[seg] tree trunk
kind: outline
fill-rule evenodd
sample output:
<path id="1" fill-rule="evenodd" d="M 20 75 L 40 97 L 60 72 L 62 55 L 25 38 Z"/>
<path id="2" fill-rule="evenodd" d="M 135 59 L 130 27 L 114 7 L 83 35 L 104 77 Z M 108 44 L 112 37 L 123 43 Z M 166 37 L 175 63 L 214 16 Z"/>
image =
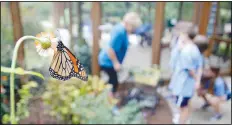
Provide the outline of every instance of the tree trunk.
<path id="1" fill-rule="evenodd" d="M 102 12 L 101 11 L 101 2 L 93 2 L 91 11 L 92 23 L 92 27 L 93 39 L 92 56 L 92 74 L 94 75 L 98 75 L 99 77 L 99 66 L 98 61 L 99 45 L 99 41 L 101 37 L 101 32 L 98 27 L 101 25 Z"/>
<path id="2" fill-rule="evenodd" d="M 15 40 L 15 42 L 23 36 L 23 28 L 21 20 L 19 5 L 19 2 L 10 2 L 10 9 L 13 26 L 14 42 Z M 24 44 L 20 44 L 22 45 L 19 48 L 18 53 L 18 57 L 17 61 L 20 66 L 20 67 L 24 67 L 25 66 L 24 61 Z"/>
<path id="3" fill-rule="evenodd" d="M 23 28 L 21 20 L 19 4 L 19 2 L 10 2 L 10 11 L 12 20 L 13 28 L 13 32 L 15 44 L 16 44 L 17 40 L 19 40 L 22 36 L 23 38 Z M 24 56 L 25 58 L 24 53 L 24 44 L 22 43 L 19 48 L 18 51 L 17 63 L 18 63 L 20 67 L 24 68 L 25 67 Z M 26 81 L 26 77 L 25 76 L 21 76 L 20 79 L 21 83 L 24 83 Z"/>

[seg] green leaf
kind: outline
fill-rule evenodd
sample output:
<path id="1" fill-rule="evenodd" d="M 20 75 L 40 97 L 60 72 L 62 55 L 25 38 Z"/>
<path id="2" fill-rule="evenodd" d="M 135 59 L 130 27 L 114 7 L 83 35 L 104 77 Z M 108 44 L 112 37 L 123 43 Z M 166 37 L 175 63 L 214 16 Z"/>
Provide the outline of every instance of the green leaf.
<path id="1" fill-rule="evenodd" d="M 9 73 L 13 73 L 12 72 L 19 75 L 34 75 L 39 77 L 43 79 L 44 81 L 44 76 L 41 74 L 37 72 L 31 71 L 27 71 L 19 67 L 14 70 L 12 70 L 12 69 L 7 67 L 1 66 L 1 72 Z"/>
<path id="2" fill-rule="evenodd" d="M 10 122 L 10 118 L 9 114 L 5 114 L 2 119 L 3 124 L 6 124 Z"/>

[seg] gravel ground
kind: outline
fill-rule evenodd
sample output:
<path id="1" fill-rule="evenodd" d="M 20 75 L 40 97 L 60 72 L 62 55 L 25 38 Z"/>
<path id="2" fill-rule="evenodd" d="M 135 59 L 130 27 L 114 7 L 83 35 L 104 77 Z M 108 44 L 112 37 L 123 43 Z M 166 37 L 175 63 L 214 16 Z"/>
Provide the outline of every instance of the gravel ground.
<path id="1" fill-rule="evenodd" d="M 210 122 L 208 119 L 213 115 L 212 110 L 212 108 L 207 109 L 209 110 L 203 111 L 199 108 L 202 106 L 203 102 L 203 100 L 197 96 L 194 96 L 192 100 L 191 101 L 193 112 L 191 118 L 191 123 L 200 124 L 198 123 L 207 124 L 231 124 L 231 100 L 230 100 L 222 105 L 221 108 L 222 111 L 224 116 L 223 117 L 221 120 L 214 122 Z M 130 47 L 123 65 L 126 67 L 134 66 L 145 67 L 150 66 L 151 64 L 151 56 L 152 58 L 151 52 L 151 48 L 145 47 L 146 48 L 139 47 L 135 45 L 130 46 Z M 165 78 L 170 77 L 170 73 L 168 68 L 168 64 L 170 56 L 170 53 L 168 49 L 165 49 L 161 51 L 161 67 L 162 71 L 161 73 L 161 77 Z M 167 89 L 166 88 L 162 88 L 161 90 L 161 94 L 165 96 L 166 95 L 168 95 Z M 226 81 L 230 84 L 231 84 L 231 77 L 226 77 Z M 170 102 L 169 104 L 172 109 L 174 109 L 173 104 L 169 101 Z"/>

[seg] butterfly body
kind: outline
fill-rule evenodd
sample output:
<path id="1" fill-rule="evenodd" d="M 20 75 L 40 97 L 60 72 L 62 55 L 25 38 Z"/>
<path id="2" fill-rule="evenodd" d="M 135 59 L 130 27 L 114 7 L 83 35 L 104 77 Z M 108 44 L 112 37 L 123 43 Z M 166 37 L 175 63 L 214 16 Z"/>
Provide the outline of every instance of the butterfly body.
<path id="1" fill-rule="evenodd" d="M 71 78 L 72 77 L 76 77 L 84 81 L 87 81 L 88 79 L 88 77 L 85 70 L 83 66 L 80 62 L 71 52 L 62 42 L 63 41 L 59 41 L 58 40 L 57 51 L 55 51 L 52 62 L 51 63 L 49 70 L 51 76 L 54 78 L 65 81 Z"/>

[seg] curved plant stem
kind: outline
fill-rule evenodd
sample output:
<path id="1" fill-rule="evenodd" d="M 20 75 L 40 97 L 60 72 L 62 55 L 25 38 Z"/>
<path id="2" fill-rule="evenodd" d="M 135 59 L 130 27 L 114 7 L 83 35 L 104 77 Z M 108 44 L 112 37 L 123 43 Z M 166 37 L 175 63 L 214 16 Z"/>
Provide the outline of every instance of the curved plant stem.
<path id="1" fill-rule="evenodd" d="M 10 117 L 11 123 L 11 124 L 15 124 L 16 123 L 15 116 L 15 100 L 14 85 L 14 74 L 15 73 L 11 72 L 10 77 L 10 106 L 11 108 L 10 113 L 11 119 Z M 22 37 L 17 41 L 15 46 L 14 48 L 12 60 L 11 66 L 12 72 L 15 69 L 17 57 L 18 50 L 20 45 L 24 40 L 28 39 L 39 40 L 39 41 L 41 40 L 33 36 L 25 36 L 23 37 Z"/>

